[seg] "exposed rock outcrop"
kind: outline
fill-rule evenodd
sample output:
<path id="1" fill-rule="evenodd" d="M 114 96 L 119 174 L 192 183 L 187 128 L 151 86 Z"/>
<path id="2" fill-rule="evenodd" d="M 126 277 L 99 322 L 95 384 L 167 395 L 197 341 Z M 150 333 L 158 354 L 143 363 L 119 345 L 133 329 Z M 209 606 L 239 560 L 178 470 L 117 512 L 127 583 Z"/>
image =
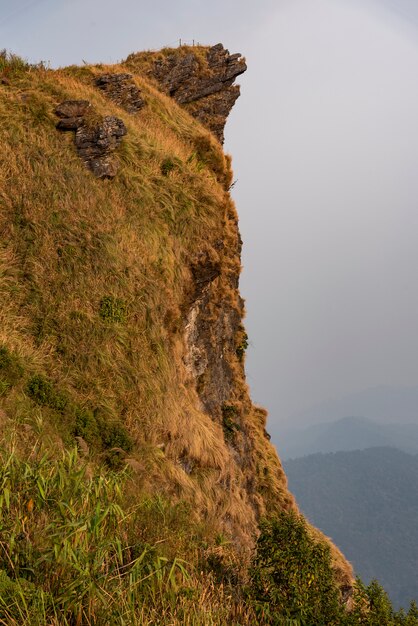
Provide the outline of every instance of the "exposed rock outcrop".
<path id="1" fill-rule="evenodd" d="M 160 55 L 149 64 L 149 58 L 134 54 L 129 56 L 124 64 L 137 70 L 144 64 L 145 73 L 157 81 L 162 90 L 187 109 L 192 116 L 196 118 L 212 131 L 222 144 L 224 140 L 224 128 L 229 113 L 240 94 L 240 87 L 233 84 L 236 78 L 247 70 L 245 59 L 238 53 L 232 55 L 220 43 L 210 48 L 199 47 L 194 48 L 184 47 L 167 51 L 165 56 Z"/>
<path id="2" fill-rule="evenodd" d="M 72 130 L 76 131 L 83 123 L 84 118 L 92 109 L 90 102 L 86 100 L 68 100 L 63 102 L 55 109 L 55 113 L 60 119 L 57 125 L 57 130 Z"/>
<path id="3" fill-rule="evenodd" d="M 243 313 L 243 302 L 237 293 L 238 275 L 229 277 L 226 271 L 225 253 L 223 249 L 208 248 L 197 255 L 190 264 L 194 290 L 190 307 L 187 313 L 187 322 L 185 327 L 186 357 L 186 366 L 195 383 L 203 408 L 216 421 L 221 421 L 223 404 L 229 400 L 234 382 L 234 373 L 231 361 L 236 361 L 236 351 L 235 340 Z M 238 252 L 235 244 L 228 252 L 232 257 Z"/>
<path id="4" fill-rule="evenodd" d="M 132 114 L 137 112 L 145 106 L 145 102 L 142 97 L 140 91 L 136 85 L 131 74 L 126 73 L 120 74 L 107 73 L 100 76 L 95 80 L 95 85 L 111 100 L 123 108 L 128 112 Z"/>
<path id="5" fill-rule="evenodd" d="M 60 119 L 57 125 L 57 130 L 68 131 L 75 131 L 75 143 L 79 155 L 97 178 L 112 178 L 116 175 L 119 165 L 118 161 L 112 154 L 120 143 L 127 131 L 124 122 L 115 116 L 106 116 L 101 118 L 95 115 L 90 103 L 85 100 L 69 100 L 62 103 L 55 109 L 55 113 Z"/>
<path id="6" fill-rule="evenodd" d="M 217 421 L 221 420 L 223 404 L 229 400 L 234 382 L 234 372 L 230 364 L 231 356 L 235 351 L 235 336 L 240 325 L 241 319 L 240 312 L 228 302 L 223 303 L 217 308 L 215 316 L 211 300 L 217 291 L 216 286 L 208 286 L 207 290 L 193 304 L 188 314 L 185 334 L 187 349 L 186 367 L 191 375 L 195 380 L 197 391 L 205 411 Z"/>

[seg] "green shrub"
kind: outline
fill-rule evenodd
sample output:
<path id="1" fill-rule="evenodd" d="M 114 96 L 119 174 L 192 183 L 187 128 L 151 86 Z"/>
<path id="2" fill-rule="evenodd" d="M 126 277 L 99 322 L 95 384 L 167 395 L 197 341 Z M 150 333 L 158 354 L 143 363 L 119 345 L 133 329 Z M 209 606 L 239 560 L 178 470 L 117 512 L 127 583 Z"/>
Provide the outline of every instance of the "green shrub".
<path id="1" fill-rule="evenodd" d="M 281 512 L 276 518 L 262 521 L 260 525 L 261 533 L 257 541 L 256 552 L 250 574 L 250 593 L 255 604 L 256 610 L 262 623 L 282 625 L 288 620 L 296 620 L 302 626 L 325 626 L 341 624 L 345 613 L 339 603 L 339 592 L 334 580 L 329 547 L 325 543 L 317 542 L 309 535 L 306 522 L 301 516 L 294 513 Z"/>
<path id="2" fill-rule="evenodd" d="M 114 421 L 103 421 L 99 420 L 101 437 L 103 443 L 106 448 L 120 448 L 125 451 L 128 452 L 132 450 L 133 444 L 132 440 L 126 429 L 120 422 Z"/>
<path id="3" fill-rule="evenodd" d="M 176 157 L 166 157 L 162 162 L 160 168 L 161 172 L 163 176 L 167 176 L 171 173 L 170 172 L 177 168 L 180 165 L 181 161 Z"/>
<path id="4" fill-rule="evenodd" d="M 247 332 L 243 331 L 242 334 L 241 340 L 236 349 L 236 353 L 240 362 L 242 362 L 246 351 L 249 345 Z"/>
<path id="5" fill-rule="evenodd" d="M 75 414 L 75 421 L 73 435 L 80 436 L 90 445 L 102 451 L 109 451 L 106 457 L 107 463 L 116 469 L 120 464 L 120 455 L 118 451 L 130 452 L 133 447 L 133 441 L 124 425 L 110 416 L 104 414 L 98 409 L 93 411 L 87 408 L 76 407 L 74 412 Z M 116 449 L 113 454 L 111 454 L 112 449 Z"/>
<path id="6" fill-rule="evenodd" d="M 93 412 L 87 408 L 81 408 L 77 407 L 75 410 L 74 436 L 82 437 L 89 445 L 97 446 L 100 442 L 101 438 L 99 426 Z"/>
<path id="7" fill-rule="evenodd" d="M 60 412 L 63 412 L 67 406 L 68 400 L 67 396 L 63 393 L 57 390 L 53 384 L 48 379 L 41 375 L 34 375 L 28 382 L 26 388 L 26 392 L 36 403 L 56 410 Z"/>
<path id="8" fill-rule="evenodd" d="M 238 410 L 234 405 L 230 405 L 224 404 L 222 407 L 222 425 L 224 433 L 224 436 L 227 441 L 231 441 L 236 431 L 242 430 L 237 420 L 238 414 Z"/>
<path id="9" fill-rule="evenodd" d="M 99 315 L 103 321 L 114 322 L 122 323 L 126 321 L 126 303 L 122 299 L 111 296 L 104 296 L 100 302 L 99 311 Z"/>
<path id="10" fill-rule="evenodd" d="M 393 607 L 387 593 L 380 584 L 376 580 L 372 580 L 367 587 L 358 577 L 354 587 L 353 600 L 354 608 L 350 614 L 348 614 L 344 623 L 345 626 L 355 626 L 359 625 L 370 626 L 418 626 L 418 611 L 416 603 L 412 601 L 407 614 L 402 608 L 398 611 L 394 611 Z"/>

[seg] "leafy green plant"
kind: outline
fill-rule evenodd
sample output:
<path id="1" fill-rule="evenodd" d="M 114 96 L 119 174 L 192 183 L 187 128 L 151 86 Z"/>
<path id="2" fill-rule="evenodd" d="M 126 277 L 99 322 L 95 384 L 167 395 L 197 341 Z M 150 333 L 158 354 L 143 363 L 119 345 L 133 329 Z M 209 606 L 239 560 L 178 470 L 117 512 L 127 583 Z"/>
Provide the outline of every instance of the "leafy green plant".
<path id="1" fill-rule="evenodd" d="M 105 415 L 98 409 L 94 410 L 84 407 L 74 407 L 75 421 L 73 433 L 76 436 L 80 436 L 89 444 L 100 450 L 106 450 L 116 449 L 128 452 L 132 450 L 133 445 L 133 441 L 125 427 L 120 422 Z M 118 455 L 111 455 L 108 459 L 111 465 L 117 462 Z"/>
<path id="2" fill-rule="evenodd" d="M 151 603 L 161 595 L 175 593 L 177 589 L 188 577 L 186 562 L 176 557 L 171 559 L 160 552 L 159 546 L 142 543 L 130 544 L 127 539 L 127 531 L 134 518 L 135 509 L 124 511 L 122 507 L 124 487 L 128 478 L 127 473 L 97 472 L 89 476 L 86 464 L 80 459 L 76 450 L 70 450 L 56 460 L 45 454 L 33 458 L 30 462 L 20 460 L 14 452 L 3 451 L 0 456 L 0 619 L 7 623 L 47 624 L 55 615 L 60 615 L 59 624 L 88 624 L 129 623 L 129 616 L 148 598 Z"/>
<path id="3" fill-rule="evenodd" d="M 343 616 L 343 610 L 339 603 L 339 592 L 333 576 L 329 546 L 314 540 L 309 534 L 305 520 L 295 513 L 282 512 L 275 518 L 262 521 L 260 527 L 261 533 L 257 542 L 256 553 L 251 570 L 251 593 L 259 618 L 268 621 L 260 623 L 284 624 L 286 620 L 296 620 L 302 625 L 326 626 L 330 624 L 340 624 Z"/>
<path id="4" fill-rule="evenodd" d="M 161 172 L 163 176 L 168 176 L 174 169 L 178 168 L 181 162 L 179 161 L 181 160 L 176 157 L 166 157 L 162 162 L 160 168 Z"/>
<path id="5" fill-rule="evenodd" d="M 225 439 L 229 441 L 233 439 L 234 434 L 241 429 L 241 428 L 237 420 L 238 414 L 238 410 L 234 405 L 230 405 L 224 404 L 222 407 L 222 425 L 224 433 Z"/>
<path id="6" fill-rule="evenodd" d="M 246 351 L 248 347 L 249 343 L 248 340 L 248 336 L 246 332 L 242 330 L 242 336 L 240 341 L 237 347 L 236 348 L 236 353 L 240 362 L 242 362 Z"/>
<path id="7" fill-rule="evenodd" d="M 56 410 L 60 412 L 63 412 L 67 405 L 68 399 L 66 395 L 60 391 L 56 389 L 52 382 L 40 374 L 34 375 L 36 376 L 31 377 L 26 386 L 26 392 L 36 403 Z"/>
<path id="8" fill-rule="evenodd" d="M 106 296 L 101 299 L 99 307 L 99 315 L 103 321 L 122 323 L 126 321 L 126 315 L 127 309 L 126 304 L 121 298 L 117 298 L 112 296 Z"/>
<path id="9" fill-rule="evenodd" d="M 371 626 L 418 626 L 418 609 L 415 602 L 411 602 L 408 613 L 402 608 L 398 611 L 394 610 L 388 595 L 381 585 L 376 580 L 372 580 L 369 585 L 365 585 L 358 577 L 354 586 L 353 599 L 353 610 L 346 615 L 345 626 L 354 626 L 358 625 Z"/>

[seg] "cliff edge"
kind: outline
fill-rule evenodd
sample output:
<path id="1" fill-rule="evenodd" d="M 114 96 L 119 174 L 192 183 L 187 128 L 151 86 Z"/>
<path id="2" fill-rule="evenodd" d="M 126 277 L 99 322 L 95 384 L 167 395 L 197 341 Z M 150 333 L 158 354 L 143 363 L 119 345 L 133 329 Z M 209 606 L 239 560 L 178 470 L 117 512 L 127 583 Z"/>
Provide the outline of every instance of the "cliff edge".
<path id="1" fill-rule="evenodd" d="M 177 49 L 168 49 L 156 54 L 142 53 L 136 53 L 129 56 L 124 63 L 126 67 L 143 74 L 157 82 L 158 86 L 205 126 L 223 143 L 224 139 L 224 129 L 228 116 L 240 93 L 240 87 L 234 84 L 236 78 L 245 72 L 247 68 L 245 60 L 240 53 L 231 54 L 220 43 L 211 47 L 196 47 L 182 46 Z"/>

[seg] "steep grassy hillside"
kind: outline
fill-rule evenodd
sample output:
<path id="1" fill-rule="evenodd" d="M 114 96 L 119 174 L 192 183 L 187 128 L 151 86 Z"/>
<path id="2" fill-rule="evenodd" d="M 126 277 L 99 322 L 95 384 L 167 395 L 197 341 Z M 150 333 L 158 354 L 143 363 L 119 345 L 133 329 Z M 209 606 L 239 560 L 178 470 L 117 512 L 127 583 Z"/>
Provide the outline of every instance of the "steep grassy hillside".
<path id="1" fill-rule="evenodd" d="M 100 481 L 123 474 L 123 487 L 114 488 L 122 512 L 137 502 L 136 528 L 143 541 L 170 545 L 164 558 L 186 557 L 192 562 L 196 549 L 213 550 L 212 561 L 235 560 L 234 577 L 243 573 L 262 515 L 297 510 L 279 460 L 265 430 L 266 411 L 251 404 L 245 379 L 244 366 L 247 339 L 242 322 L 244 308 L 238 289 L 241 244 L 236 211 L 229 193 L 232 177 L 230 160 L 213 134 L 203 125 L 188 112 L 158 88 L 158 81 L 132 61 L 128 64 L 133 76 L 126 77 L 126 65 L 71 67 L 57 70 L 28 66 L 15 57 L 0 56 L 0 414 L 3 437 L 3 506 L 6 513 L 8 538 L 25 537 L 33 552 L 46 550 L 35 543 L 40 534 L 49 533 L 59 501 L 59 484 L 51 487 L 51 496 L 44 485 L 62 473 L 62 485 L 69 481 L 67 504 L 75 519 L 88 519 L 79 532 L 96 527 L 100 506 L 99 496 L 76 489 L 71 468 L 80 466 L 82 475 Z M 188 85 L 202 78 L 205 121 L 213 112 L 219 129 L 223 87 L 230 91 L 232 77 L 223 68 L 221 80 L 216 80 L 218 61 L 207 67 L 208 49 L 199 49 Z M 352 579 L 351 567 L 331 544 L 334 573 L 340 586 L 349 590 Z M 112 550 L 133 541 L 120 530 L 127 518 L 112 508 L 111 522 L 103 532 L 119 538 Z M 8 555 L 8 574 L 40 577 L 27 560 Z M 93 609 L 88 603 L 73 623 L 91 623 Z M 235 63 L 218 48 L 223 65 Z M 77 444 L 78 460 L 66 454 Z M 104 501 L 113 502 L 104 485 Z M 65 548 L 49 548 L 56 557 Z M 80 497 L 86 508 L 77 513 Z M 311 535 L 321 540 L 319 532 L 310 528 Z"/>

